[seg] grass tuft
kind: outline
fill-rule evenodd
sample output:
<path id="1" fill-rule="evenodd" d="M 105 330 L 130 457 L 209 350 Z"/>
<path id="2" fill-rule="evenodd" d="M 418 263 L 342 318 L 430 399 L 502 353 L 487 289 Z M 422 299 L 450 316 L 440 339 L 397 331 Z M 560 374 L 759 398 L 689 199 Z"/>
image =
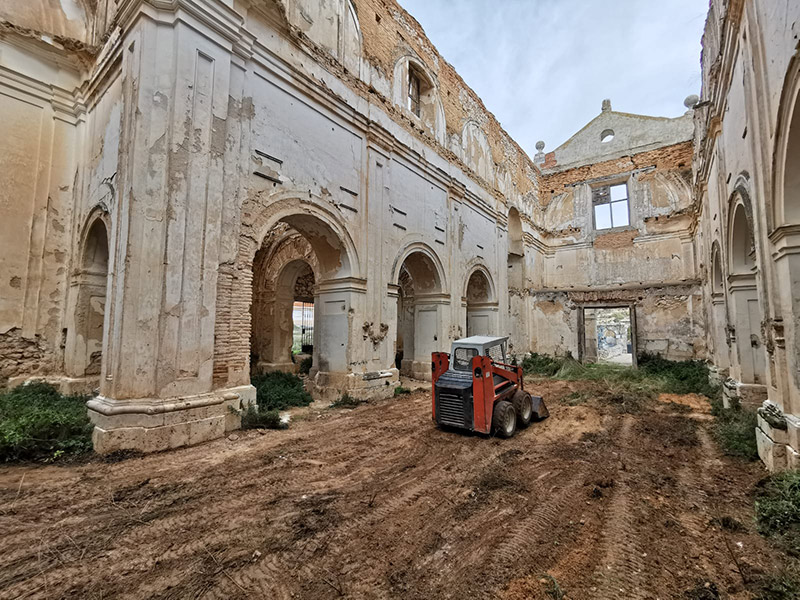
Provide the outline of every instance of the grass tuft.
<path id="1" fill-rule="evenodd" d="M 715 438 L 725 454 L 753 461 L 758 460 L 758 452 L 755 435 L 755 429 L 757 425 L 757 418 L 755 412 L 745 409 L 737 405 L 727 409 L 723 405 L 721 399 L 711 399 L 712 413 L 715 419 L 712 431 Z"/>
<path id="2" fill-rule="evenodd" d="M 759 532 L 771 539 L 780 547 L 793 557 L 800 558 L 800 471 L 793 470 L 773 475 L 766 479 L 760 489 L 755 502 L 756 519 Z"/>
<path id="3" fill-rule="evenodd" d="M 0 395 L 0 460 L 5 462 L 23 460 L 41 460 L 52 461 L 65 457 L 86 453 L 92 450 L 92 426 L 87 415 L 86 396 L 65 396 L 48 383 L 36 382 L 17 387 Z"/>
<path id="4" fill-rule="evenodd" d="M 309 374 L 311 369 L 313 365 L 313 359 L 310 355 L 300 361 L 298 371 L 299 374 Z"/>
<path id="5" fill-rule="evenodd" d="M 401 385 L 398 385 L 394 390 L 394 396 L 396 397 L 402 395 L 407 395 L 412 393 L 412 390 Z"/>
<path id="6" fill-rule="evenodd" d="M 257 404 L 251 404 L 246 411 L 243 412 L 241 425 L 243 429 L 284 429 L 288 428 L 288 423 L 281 420 L 279 411 L 274 409 L 270 410 L 261 409 Z"/>
<path id="7" fill-rule="evenodd" d="M 346 391 L 339 399 L 330 404 L 330 408 L 354 408 L 364 403 L 364 401 L 360 399 L 355 398 L 350 396 Z"/>

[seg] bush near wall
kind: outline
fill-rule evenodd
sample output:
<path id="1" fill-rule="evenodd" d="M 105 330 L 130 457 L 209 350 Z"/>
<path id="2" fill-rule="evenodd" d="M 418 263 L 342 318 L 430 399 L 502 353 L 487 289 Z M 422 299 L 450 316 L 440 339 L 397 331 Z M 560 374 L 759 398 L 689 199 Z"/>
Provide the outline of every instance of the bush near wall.
<path id="1" fill-rule="evenodd" d="M 30 383 L 0 394 L 0 460 L 5 462 L 23 460 L 45 460 L 49 461 L 90 452 L 92 448 L 91 434 L 92 426 L 87 415 L 86 396 L 64 396 L 48 383 Z"/>
<path id="2" fill-rule="evenodd" d="M 302 380 L 294 374 L 282 372 L 272 372 L 251 378 L 252 385 L 256 388 L 256 404 L 249 407 L 242 416 L 242 427 L 246 429 L 251 428 L 260 428 L 283 429 L 288 425 L 280 419 L 279 411 L 294 407 L 308 406 L 312 401 L 311 396 L 305 391 Z"/>

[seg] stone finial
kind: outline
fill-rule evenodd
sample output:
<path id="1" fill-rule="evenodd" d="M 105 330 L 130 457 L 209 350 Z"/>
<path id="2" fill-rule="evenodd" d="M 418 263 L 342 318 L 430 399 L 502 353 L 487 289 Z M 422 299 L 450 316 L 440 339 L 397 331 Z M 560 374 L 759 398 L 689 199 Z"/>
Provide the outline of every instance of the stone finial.
<path id="1" fill-rule="evenodd" d="M 545 147 L 545 142 L 540 140 L 535 145 L 537 152 L 534 157 L 534 163 L 540 165 L 545 162 L 545 155 L 543 151 Z"/>
<path id="2" fill-rule="evenodd" d="M 698 95 L 693 94 L 686 97 L 684 101 L 684 106 L 688 109 L 692 109 L 699 103 L 700 99 Z"/>
<path id="3" fill-rule="evenodd" d="M 602 112 L 608 112 L 612 110 L 611 101 L 610 99 L 604 99 L 602 102 Z"/>

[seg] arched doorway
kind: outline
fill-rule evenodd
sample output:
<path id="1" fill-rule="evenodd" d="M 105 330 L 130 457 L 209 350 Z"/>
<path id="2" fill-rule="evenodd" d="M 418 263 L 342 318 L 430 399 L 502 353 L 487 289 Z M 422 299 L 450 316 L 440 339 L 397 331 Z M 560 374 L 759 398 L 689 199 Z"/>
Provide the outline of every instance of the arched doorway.
<path id="1" fill-rule="evenodd" d="M 71 287 L 72 308 L 71 312 L 72 318 L 68 325 L 65 352 L 65 368 L 68 375 L 75 378 L 90 377 L 99 377 L 101 368 L 104 324 L 109 256 L 108 234 L 106 224 L 101 216 L 96 216 L 91 222 L 83 239 L 79 264 L 73 275 Z"/>
<path id="2" fill-rule="evenodd" d="M 272 371 L 295 372 L 299 367 L 301 355 L 313 353 L 315 267 L 319 267 L 316 256 L 307 240 L 298 232 L 284 224 L 276 228 L 255 255 L 253 271 L 253 298 L 251 306 L 251 371 L 256 374 Z"/>
<path id="3" fill-rule="evenodd" d="M 397 270 L 397 318 L 394 363 L 403 375 L 420 379 L 430 380 L 431 376 L 430 367 L 431 353 L 440 349 L 440 338 L 441 310 L 444 302 L 442 277 L 438 260 L 430 250 L 421 248 L 408 252 Z"/>
<path id="4" fill-rule="evenodd" d="M 215 353 L 215 372 L 225 377 L 228 386 L 248 383 L 252 371 L 281 368 L 294 369 L 296 364 L 291 361 L 293 305 L 300 281 L 309 280 L 307 266 L 313 273 L 313 329 L 312 348 L 313 364 L 307 386 L 314 396 L 323 399 L 336 399 L 345 391 L 363 393 L 370 383 L 354 371 L 353 366 L 365 364 L 364 348 L 357 330 L 363 321 L 363 300 L 366 290 L 365 282 L 359 278 L 360 271 L 353 241 L 337 216 L 313 198 L 300 201 L 294 196 L 272 197 L 267 206 L 258 201 L 247 205 L 243 212 L 247 214 L 240 236 L 236 272 L 223 274 L 230 280 L 231 292 L 221 298 L 221 303 L 227 316 L 226 322 L 218 325 Z M 220 340 L 230 340 L 230 351 L 226 351 Z M 304 296 L 299 298 L 309 304 L 308 285 Z M 244 324 L 240 307 L 244 307 L 248 317 Z M 250 369 L 252 357 L 256 369 Z"/>
<path id="5" fill-rule="evenodd" d="M 481 335 L 497 335 L 496 326 L 497 304 L 494 298 L 493 286 L 489 275 L 483 268 L 476 268 L 470 275 L 467 281 L 465 297 L 466 311 L 466 336 Z"/>
<path id="6" fill-rule="evenodd" d="M 758 287 L 755 245 L 752 227 L 743 196 L 737 191 L 732 202 L 732 214 L 730 219 L 729 266 L 728 284 L 731 300 L 731 320 L 734 326 L 732 340 L 735 345 L 737 362 L 733 376 L 743 383 L 752 384 L 765 384 L 766 361 L 761 332 L 762 313 L 759 304 L 759 292 Z"/>
<path id="7" fill-rule="evenodd" d="M 524 258 L 524 249 L 522 225 L 520 215 L 517 209 L 513 207 L 509 209 L 508 218 L 508 276 L 509 288 L 516 290 L 520 290 L 524 285 L 524 274 L 523 270 Z"/>

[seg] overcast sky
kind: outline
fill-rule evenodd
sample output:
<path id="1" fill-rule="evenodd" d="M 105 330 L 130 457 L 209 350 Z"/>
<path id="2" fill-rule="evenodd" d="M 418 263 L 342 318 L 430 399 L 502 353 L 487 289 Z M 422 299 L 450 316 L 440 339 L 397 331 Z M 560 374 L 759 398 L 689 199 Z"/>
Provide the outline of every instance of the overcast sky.
<path id="1" fill-rule="evenodd" d="M 403 7 L 418 20 L 435 46 L 529 155 L 534 155 L 536 140 L 546 141 L 546 151 L 555 149 L 600 112 L 602 99 L 611 98 L 613 110 L 649 115 L 676 117 L 686 111 L 682 101 L 690 94 L 700 94 L 700 43 L 709 0 L 399 0 Z"/>

